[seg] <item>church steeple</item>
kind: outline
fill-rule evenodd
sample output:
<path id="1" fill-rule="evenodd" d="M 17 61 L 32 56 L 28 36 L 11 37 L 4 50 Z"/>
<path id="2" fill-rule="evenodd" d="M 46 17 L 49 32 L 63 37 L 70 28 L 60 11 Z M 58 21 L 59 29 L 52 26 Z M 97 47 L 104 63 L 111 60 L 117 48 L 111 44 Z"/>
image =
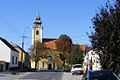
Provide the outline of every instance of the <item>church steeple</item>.
<path id="1" fill-rule="evenodd" d="M 40 16 L 38 16 L 40 15 L 36 16 L 36 20 L 35 20 L 34 24 L 40 24 L 41 25 L 42 24 Z"/>
<path id="2" fill-rule="evenodd" d="M 38 14 L 35 19 L 34 25 L 32 31 L 32 45 L 34 45 L 36 40 L 37 42 L 39 40 L 42 44 L 42 31 L 43 31 L 41 19 L 39 15 L 40 14 Z"/>

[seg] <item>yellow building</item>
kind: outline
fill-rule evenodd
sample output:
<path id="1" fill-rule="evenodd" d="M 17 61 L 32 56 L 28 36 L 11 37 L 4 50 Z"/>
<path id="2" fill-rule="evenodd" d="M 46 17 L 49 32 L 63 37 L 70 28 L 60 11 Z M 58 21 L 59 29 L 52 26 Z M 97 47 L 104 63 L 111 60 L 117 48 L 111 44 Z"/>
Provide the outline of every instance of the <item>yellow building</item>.
<path id="1" fill-rule="evenodd" d="M 24 71 L 29 70 L 31 65 L 30 59 L 30 55 L 26 52 L 20 47 L 17 45 L 15 44 L 13 45 L 15 49 L 19 52 L 19 61 L 18 59 L 19 63 L 19 70 L 22 71 L 20 70 Z"/>

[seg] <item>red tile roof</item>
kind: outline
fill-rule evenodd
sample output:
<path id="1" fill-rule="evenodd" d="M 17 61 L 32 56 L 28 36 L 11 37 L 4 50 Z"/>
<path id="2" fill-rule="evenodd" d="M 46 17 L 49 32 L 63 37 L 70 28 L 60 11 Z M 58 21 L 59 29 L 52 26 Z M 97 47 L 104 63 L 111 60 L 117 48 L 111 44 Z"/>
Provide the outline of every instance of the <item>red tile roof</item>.
<path id="1" fill-rule="evenodd" d="M 50 49 L 56 50 L 57 49 L 56 44 L 56 39 L 45 39 L 43 40 L 44 46 L 45 48 Z"/>
<path id="2" fill-rule="evenodd" d="M 81 50 L 85 52 L 86 51 L 86 47 L 88 46 L 85 45 L 79 45 Z"/>
<path id="3" fill-rule="evenodd" d="M 57 50 L 56 44 L 56 40 L 58 39 L 50 38 L 44 38 L 43 40 L 44 46 L 45 48 L 50 49 Z M 79 46 L 82 51 L 85 52 L 86 50 L 87 45 L 86 47 L 86 45 L 82 45 L 80 44 Z"/>

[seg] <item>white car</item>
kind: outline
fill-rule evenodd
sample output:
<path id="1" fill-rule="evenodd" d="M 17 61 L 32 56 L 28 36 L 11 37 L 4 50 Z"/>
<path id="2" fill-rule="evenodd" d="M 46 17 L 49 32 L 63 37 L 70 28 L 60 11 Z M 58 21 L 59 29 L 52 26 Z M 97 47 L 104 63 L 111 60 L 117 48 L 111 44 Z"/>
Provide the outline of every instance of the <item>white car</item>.
<path id="1" fill-rule="evenodd" d="M 74 64 L 71 69 L 71 71 L 72 75 L 77 74 L 82 74 L 83 73 L 83 69 L 81 64 Z"/>

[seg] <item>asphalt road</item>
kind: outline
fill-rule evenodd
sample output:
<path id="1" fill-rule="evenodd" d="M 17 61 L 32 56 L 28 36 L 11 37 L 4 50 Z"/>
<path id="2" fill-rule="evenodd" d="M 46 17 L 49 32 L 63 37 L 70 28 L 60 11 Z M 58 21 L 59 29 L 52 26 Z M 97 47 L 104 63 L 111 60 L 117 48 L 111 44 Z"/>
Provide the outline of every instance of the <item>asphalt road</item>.
<path id="1" fill-rule="evenodd" d="M 67 72 L 27 72 L 25 73 L 20 73 L 15 75 L 8 73 L 4 74 L 6 73 L 0 73 L 0 80 L 81 80 L 82 76 L 83 75 L 74 75 L 74 77 L 71 73 Z"/>

